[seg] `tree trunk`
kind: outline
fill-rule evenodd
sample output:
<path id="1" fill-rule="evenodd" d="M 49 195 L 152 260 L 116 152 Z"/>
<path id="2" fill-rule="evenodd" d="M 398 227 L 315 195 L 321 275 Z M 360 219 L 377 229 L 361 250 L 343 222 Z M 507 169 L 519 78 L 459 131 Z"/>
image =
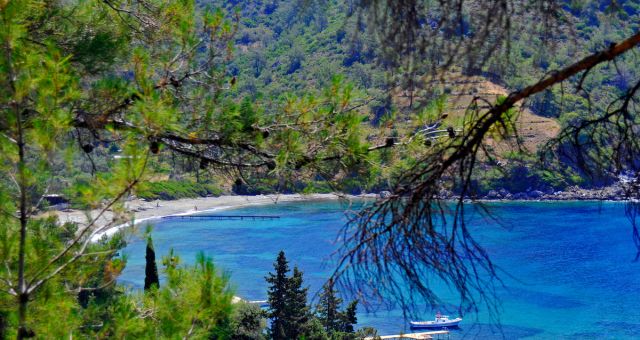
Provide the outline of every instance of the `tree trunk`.
<path id="1" fill-rule="evenodd" d="M 27 306 L 29 298 L 28 289 L 25 276 L 25 263 L 27 224 L 28 220 L 27 197 L 27 180 L 26 175 L 25 148 L 24 135 L 22 125 L 22 119 L 19 105 L 15 103 L 18 133 L 18 138 L 17 142 L 19 155 L 18 170 L 18 184 L 20 192 L 19 209 L 20 228 L 19 249 L 18 274 L 18 278 L 17 297 L 19 306 L 18 317 L 18 330 L 17 339 L 23 339 L 30 336 L 26 324 Z"/>

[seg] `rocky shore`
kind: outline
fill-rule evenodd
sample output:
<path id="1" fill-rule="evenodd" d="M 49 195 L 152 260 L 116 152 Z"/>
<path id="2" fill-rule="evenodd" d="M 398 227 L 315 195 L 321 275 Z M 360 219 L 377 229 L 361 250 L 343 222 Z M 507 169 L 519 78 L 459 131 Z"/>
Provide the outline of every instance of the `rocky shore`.
<path id="1" fill-rule="evenodd" d="M 627 199 L 624 188 L 619 185 L 613 185 L 611 186 L 594 189 L 588 189 L 577 187 L 569 187 L 564 190 L 557 191 L 552 188 L 548 188 L 544 190 L 529 190 L 522 192 L 517 192 L 513 193 L 505 189 L 490 190 L 486 195 L 477 197 L 475 199 L 488 200 L 502 200 L 506 201 L 511 200 L 551 201 L 591 200 L 623 201 Z M 445 199 L 450 199 L 458 197 L 451 192 L 443 191 L 440 196 Z"/>

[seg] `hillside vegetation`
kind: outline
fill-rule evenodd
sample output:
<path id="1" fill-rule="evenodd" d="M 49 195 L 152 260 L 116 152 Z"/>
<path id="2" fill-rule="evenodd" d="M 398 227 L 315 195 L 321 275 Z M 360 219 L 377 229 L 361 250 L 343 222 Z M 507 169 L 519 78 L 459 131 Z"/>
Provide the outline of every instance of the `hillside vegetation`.
<path id="1" fill-rule="evenodd" d="M 437 121 L 441 128 L 463 129 L 466 111 L 475 97 L 482 108 L 497 102 L 500 97 L 534 82 L 551 70 L 560 68 L 575 59 L 637 30 L 640 20 L 640 5 L 632 1 L 620 1 L 614 9 L 596 1 L 572 2 L 566 5 L 563 19 L 574 26 L 559 26 L 553 41 L 534 31 L 514 32 L 514 41 L 507 50 L 509 62 L 489 60 L 482 69 L 466 69 L 461 64 L 453 73 L 432 75 L 417 62 L 400 64 L 380 53 L 381 47 L 378 41 L 368 33 L 369 22 L 347 1 L 300 1 L 255 2 L 213 1 L 214 5 L 239 9 L 242 17 L 237 42 L 237 53 L 228 71 L 239 80 L 235 96 L 250 96 L 264 107 L 266 113 L 278 109 L 279 98 L 288 93 L 300 94 L 322 89 L 330 85 L 334 75 L 344 75 L 344 81 L 353 84 L 366 104 L 360 110 L 367 117 L 363 123 L 369 127 L 369 141 L 382 144 L 385 138 L 413 131 L 415 115 L 444 97 L 446 119 Z M 521 178 L 506 181 L 534 183 L 529 189 L 552 187 L 558 189 L 577 184 L 589 187 L 610 184 L 617 179 L 593 179 L 565 159 L 566 164 L 539 165 L 537 154 L 564 127 L 581 117 L 589 116 L 594 112 L 605 109 L 607 104 L 626 90 L 630 81 L 638 74 L 638 69 L 625 62 L 622 71 L 610 64 L 598 67 L 598 74 L 581 83 L 582 91 L 575 91 L 577 80 L 572 80 L 563 88 L 557 87 L 530 98 L 520 109 L 511 136 L 488 144 L 507 167 L 495 168 L 494 175 L 517 172 Z M 377 183 L 361 183 L 362 190 L 384 189 L 386 177 Z M 394 165 L 389 163 L 380 170 L 380 174 L 392 174 L 398 171 L 383 168 Z M 478 188 L 482 195 L 490 186 L 484 184 Z M 589 93 L 592 88 L 601 89 L 596 93 Z"/>

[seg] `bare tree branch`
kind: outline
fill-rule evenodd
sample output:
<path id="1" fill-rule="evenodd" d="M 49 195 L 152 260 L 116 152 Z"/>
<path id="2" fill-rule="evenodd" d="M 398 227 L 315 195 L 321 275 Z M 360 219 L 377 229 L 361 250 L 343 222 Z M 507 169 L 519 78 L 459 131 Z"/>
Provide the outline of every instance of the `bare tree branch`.
<path id="1" fill-rule="evenodd" d="M 478 152 L 492 127 L 502 122 L 505 114 L 519 102 L 580 73 L 585 72 L 602 63 L 610 61 L 640 44 L 640 32 L 602 51 L 589 56 L 563 69 L 552 73 L 535 84 L 514 92 L 485 112 L 475 111 L 474 118 L 461 135 L 440 146 L 419 161 L 399 178 L 391 196 L 376 202 L 353 215 L 342 234 L 344 245 L 337 254 L 340 258 L 339 265 L 331 278 L 358 296 L 367 296 L 373 299 L 392 294 L 404 307 L 410 308 L 418 296 L 433 304 L 439 303 L 438 296 L 430 284 L 436 277 L 453 287 L 459 293 L 461 312 L 476 308 L 480 300 L 488 304 L 490 311 L 496 311 L 496 306 L 491 303 L 494 291 L 493 283 L 497 278 L 497 272 L 487 253 L 473 238 L 465 223 L 464 216 L 465 207 L 464 200 L 469 191 Z M 445 181 L 460 188 L 461 194 L 456 204 L 439 201 L 439 191 Z M 484 211 L 481 205 L 474 205 L 474 209 Z"/>

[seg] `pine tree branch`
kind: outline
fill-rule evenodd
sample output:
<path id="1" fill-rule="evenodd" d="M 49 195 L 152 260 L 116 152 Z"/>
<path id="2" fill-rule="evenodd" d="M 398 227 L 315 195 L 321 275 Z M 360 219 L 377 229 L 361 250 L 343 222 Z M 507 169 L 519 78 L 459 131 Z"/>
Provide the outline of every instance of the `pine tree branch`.
<path id="1" fill-rule="evenodd" d="M 147 152 L 144 164 L 139 174 L 104 207 L 96 217 L 92 220 L 78 233 L 74 237 L 66 246 L 43 267 L 36 272 L 28 284 L 28 294 L 34 291 L 84 255 L 87 248 L 92 241 L 92 237 L 102 231 L 105 227 L 94 229 L 98 220 L 117 202 L 128 192 L 136 186 L 140 181 L 145 171 L 149 155 Z M 45 272 L 72 250 L 77 245 L 81 245 L 71 258 L 65 261 L 46 275 L 42 276 Z"/>
<path id="2" fill-rule="evenodd" d="M 497 279 L 496 270 L 487 253 L 471 236 L 464 219 L 464 193 L 469 190 L 478 152 L 487 135 L 495 125 L 502 122 L 505 113 L 521 101 L 605 62 L 611 61 L 640 44 L 640 33 L 551 74 L 538 82 L 521 90 L 512 92 L 506 99 L 481 114 L 462 134 L 418 161 L 415 166 L 400 176 L 393 194 L 367 207 L 353 217 L 343 229 L 344 246 L 339 252 L 340 259 L 332 277 L 355 294 L 371 294 L 375 297 L 394 295 L 405 308 L 409 308 L 417 295 L 432 303 L 438 303 L 438 295 L 429 287 L 430 277 L 435 276 L 451 285 L 460 295 L 461 305 L 472 308 L 477 305 L 478 298 L 486 302 L 491 314 L 497 310 L 490 302 L 494 291 L 492 279 Z M 462 193 L 449 218 L 448 208 L 439 204 L 438 191 L 443 180 L 449 180 L 462 189 Z M 368 279 L 390 283 L 372 292 L 366 283 Z"/>

